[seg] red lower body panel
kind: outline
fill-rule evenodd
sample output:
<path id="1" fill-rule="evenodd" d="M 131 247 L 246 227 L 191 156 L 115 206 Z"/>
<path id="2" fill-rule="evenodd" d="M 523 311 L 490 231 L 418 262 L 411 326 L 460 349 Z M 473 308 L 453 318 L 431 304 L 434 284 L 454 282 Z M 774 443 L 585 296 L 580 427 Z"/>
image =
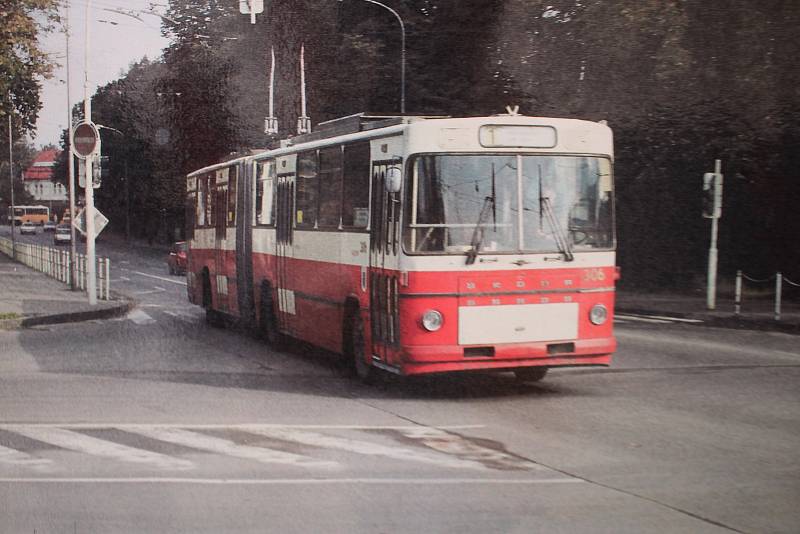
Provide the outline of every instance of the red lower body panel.
<path id="1" fill-rule="evenodd" d="M 569 342 L 574 346 L 574 350 L 568 353 L 551 353 L 548 347 L 569 345 L 561 342 L 552 344 L 543 342 L 518 344 L 499 345 L 491 347 L 493 356 L 471 356 L 464 352 L 468 347 L 456 345 L 446 345 L 406 347 L 401 358 L 401 373 L 410 375 L 456 371 L 501 370 L 511 370 L 522 367 L 541 366 L 553 367 L 558 366 L 610 366 L 612 352 L 616 350 L 616 340 L 612 337 Z"/>

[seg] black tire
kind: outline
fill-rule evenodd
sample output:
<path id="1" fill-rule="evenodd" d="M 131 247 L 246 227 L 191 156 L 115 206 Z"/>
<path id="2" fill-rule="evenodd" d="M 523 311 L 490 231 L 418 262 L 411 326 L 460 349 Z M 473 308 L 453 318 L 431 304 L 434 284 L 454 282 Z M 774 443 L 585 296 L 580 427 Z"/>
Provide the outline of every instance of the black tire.
<path id="1" fill-rule="evenodd" d="M 514 373 L 518 381 L 523 382 L 537 382 L 543 379 L 546 375 L 549 368 L 544 366 L 538 366 L 536 367 L 529 367 L 515 370 Z"/>
<path id="2" fill-rule="evenodd" d="M 350 353 L 348 355 L 352 364 L 355 375 L 365 384 L 374 384 L 378 376 L 379 370 L 367 361 L 367 353 L 365 343 L 363 321 L 359 310 L 355 310 L 352 314 L 349 320 L 349 325 L 347 329 L 349 336 L 347 347 Z"/>
<path id="3" fill-rule="evenodd" d="M 222 315 L 212 307 L 213 303 L 212 298 L 211 283 L 209 273 L 206 269 L 201 274 L 202 280 L 202 305 L 206 312 L 206 323 L 214 327 L 224 327 L 224 320 Z"/>
<path id="4" fill-rule="evenodd" d="M 259 332 L 262 338 L 271 346 L 276 349 L 281 349 L 285 347 L 285 336 L 278 330 L 277 317 L 274 311 L 274 303 L 270 284 L 264 284 L 261 290 L 261 294 L 259 310 Z"/>

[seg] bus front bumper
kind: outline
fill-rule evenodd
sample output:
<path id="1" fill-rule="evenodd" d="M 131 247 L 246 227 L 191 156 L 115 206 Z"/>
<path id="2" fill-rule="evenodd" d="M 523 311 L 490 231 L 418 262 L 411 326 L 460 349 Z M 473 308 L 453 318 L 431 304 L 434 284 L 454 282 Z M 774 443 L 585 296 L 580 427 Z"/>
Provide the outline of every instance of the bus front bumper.
<path id="1" fill-rule="evenodd" d="M 509 371 L 525 367 L 542 366 L 553 367 L 594 366 L 608 366 L 611 362 L 611 356 L 617 347 L 615 337 L 596 339 L 510 344 L 483 346 L 442 345 L 432 346 L 411 346 L 406 348 L 402 356 L 401 374 L 408 375 L 461 371 Z"/>

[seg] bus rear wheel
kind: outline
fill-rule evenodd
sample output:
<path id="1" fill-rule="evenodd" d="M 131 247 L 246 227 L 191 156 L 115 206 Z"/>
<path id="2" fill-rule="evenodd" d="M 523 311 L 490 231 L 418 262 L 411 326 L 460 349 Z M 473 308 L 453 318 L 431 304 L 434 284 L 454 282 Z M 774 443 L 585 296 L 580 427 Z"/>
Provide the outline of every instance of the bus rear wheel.
<path id="1" fill-rule="evenodd" d="M 538 367 L 529 367 L 515 370 L 514 373 L 518 381 L 523 382 L 537 382 L 543 379 L 546 375 L 549 368 L 544 366 L 540 366 Z"/>
<path id="2" fill-rule="evenodd" d="M 224 320 L 219 312 L 213 309 L 212 291 L 209 271 L 205 269 L 201 273 L 202 287 L 202 305 L 206 313 L 206 323 L 215 327 L 224 327 Z"/>
<path id="3" fill-rule="evenodd" d="M 356 310 L 351 317 L 348 330 L 349 336 L 348 348 L 350 353 L 348 355 L 352 362 L 354 372 L 359 379 L 366 384 L 371 384 L 376 381 L 378 370 L 367 361 L 366 346 L 365 342 L 363 322 L 359 310 Z"/>
<path id="4" fill-rule="evenodd" d="M 285 343 L 285 339 L 278 329 L 277 318 L 274 309 L 274 303 L 270 284 L 264 284 L 261 289 L 259 313 L 259 331 L 263 339 L 271 346 L 276 349 L 282 348 Z"/>

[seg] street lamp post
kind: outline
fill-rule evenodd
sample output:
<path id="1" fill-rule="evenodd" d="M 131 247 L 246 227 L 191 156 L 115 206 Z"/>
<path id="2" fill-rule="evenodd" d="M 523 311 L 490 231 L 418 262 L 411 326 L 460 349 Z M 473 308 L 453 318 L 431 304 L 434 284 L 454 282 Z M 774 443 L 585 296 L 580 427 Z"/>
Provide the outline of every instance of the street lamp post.
<path id="1" fill-rule="evenodd" d="M 71 145 L 67 151 L 68 171 L 68 191 L 70 222 L 70 255 L 69 260 L 70 264 L 69 275 L 71 289 L 75 291 L 78 287 L 77 276 L 77 246 L 76 241 L 77 235 L 76 230 L 72 222 L 76 213 L 75 179 L 74 172 L 74 157 Z M 66 41 L 66 87 L 68 120 L 67 124 L 68 131 L 72 132 L 74 126 L 73 121 L 72 108 L 70 90 L 70 73 L 69 34 L 70 30 L 69 21 L 71 6 L 67 1 L 66 8 L 65 33 Z M 70 143 L 72 142 L 71 135 L 68 138 Z"/>
<path id="2" fill-rule="evenodd" d="M 392 8 L 376 0 L 362 0 L 364 1 L 381 7 L 389 11 L 397 20 L 400 26 L 401 34 L 401 93 L 400 110 L 401 114 L 405 114 L 406 110 L 405 102 L 406 98 L 405 92 L 406 62 L 406 35 L 404 22 L 398 13 Z M 343 0 L 339 0 L 341 3 Z"/>
<path id="3" fill-rule="evenodd" d="M 401 114 L 405 114 L 405 84 L 406 62 L 406 39 L 405 26 L 403 21 L 399 14 L 392 8 L 376 0 L 363 0 L 363 1 L 380 6 L 389 11 L 397 20 L 400 26 L 401 32 L 401 99 L 400 108 Z M 341 2 L 344 0 L 338 0 Z"/>

